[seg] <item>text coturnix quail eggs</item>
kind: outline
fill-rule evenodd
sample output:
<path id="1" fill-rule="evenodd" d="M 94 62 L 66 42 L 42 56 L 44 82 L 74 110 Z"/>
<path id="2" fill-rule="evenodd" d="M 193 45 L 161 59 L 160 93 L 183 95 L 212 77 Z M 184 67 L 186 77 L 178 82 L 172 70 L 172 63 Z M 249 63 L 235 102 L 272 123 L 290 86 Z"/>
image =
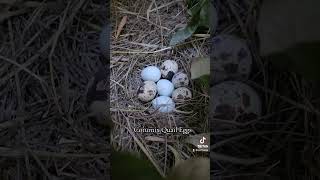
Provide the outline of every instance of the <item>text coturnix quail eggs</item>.
<path id="1" fill-rule="evenodd" d="M 171 60 L 168 60 L 164 61 L 160 68 L 161 74 L 163 79 L 164 78 L 170 80 L 171 80 L 174 75 L 174 74 L 178 72 L 178 66 L 177 62 Z"/>
<path id="2" fill-rule="evenodd" d="M 142 102 L 146 102 L 150 101 L 155 98 L 155 97 L 157 93 L 156 83 L 152 81 L 144 81 L 142 86 L 139 88 L 138 92 L 138 96 L 139 100 L 144 101 Z"/>
<path id="3" fill-rule="evenodd" d="M 175 88 L 181 87 L 185 87 L 188 86 L 189 82 L 189 78 L 188 78 L 187 74 L 180 72 L 179 72 L 175 74 L 172 79 L 172 82 Z"/>
<path id="4" fill-rule="evenodd" d="M 190 90 L 188 88 L 184 87 L 180 87 L 180 88 L 175 89 L 172 94 L 172 99 L 176 102 L 184 102 L 184 101 L 192 98 L 192 94 Z"/>
<path id="5" fill-rule="evenodd" d="M 175 104 L 171 98 L 167 96 L 160 96 L 156 98 L 152 101 L 152 104 L 153 108 L 159 111 L 160 112 L 164 113 L 168 113 L 174 111 L 175 107 Z"/>
<path id="6" fill-rule="evenodd" d="M 161 73 L 158 67 L 154 66 L 149 66 L 145 68 L 144 68 L 141 73 L 141 76 L 144 81 L 150 81 L 157 82 L 161 77 Z"/>
<path id="7" fill-rule="evenodd" d="M 159 95 L 162 96 L 171 96 L 174 89 L 174 85 L 168 80 L 164 79 L 162 79 L 158 81 L 157 84 L 157 90 Z"/>

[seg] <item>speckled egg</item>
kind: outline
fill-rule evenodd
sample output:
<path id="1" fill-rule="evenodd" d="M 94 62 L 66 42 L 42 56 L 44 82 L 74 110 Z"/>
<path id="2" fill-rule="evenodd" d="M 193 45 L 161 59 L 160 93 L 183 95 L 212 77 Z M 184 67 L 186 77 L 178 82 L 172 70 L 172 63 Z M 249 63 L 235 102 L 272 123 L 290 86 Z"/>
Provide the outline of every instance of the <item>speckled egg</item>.
<path id="1" fill-rule="evenodd" d="M 157 94 L 157 90 L 156 83 L 152 81 L 144 81 L 142 86 L 139 88 L 138 93 L 138 99 L 144 102 L 148 102 L 155 98 L 156 94 Z"/>
<path id="2" fill-rule="evenodd" d="M 157 82 L 161 77 L 161 73 L 158 67 L 154 66 L 149 66 L 145 68 L 141 71 L 141 78 L 145 81 L 150 81 Z"/>
<path id="3" fill-rule="evenodd" d="M 174 102 L 170 97 L 164 96 L 160 96 L 156 98 L 152 101 L 152 104 L 153 108 L 159 111 L 160 112 L 165 113 L 169 113 L 173 111 L 174 111 L 175 107 L 175 103 Z"/>
<path id="4" fill-rule="evenodd" d="M 189 79 L 187 75 L 187 74 L 180 72 L 179 72 L 175 74 L 172 79 L 172 82 L 175 88 L 181 87 L 185 87 L 189 85 Z"/>
<path id="5" fill-rule="evenodd" d="M 162 78 L 164 78 L 170 80 L 171 80 L 174 75 L 174 74 L 178 72 L 178 66 L 177 62 L 176 62 L 172 60 L 167 60 L 165 61 L 164 61 L 160 67 L 161 74 Z"/>
<path id="6" fill-rule="evenodd" d="M 157 91 L 160 96 L 171 96 L 174 89 L 174 85 L 168 80 L 164 79 L 162 79 L 158 81 L 156 87 L 157 87 Z"/>
<path id="7" fill-rule="evenodd" d="M 226 120 L 230 120 L 240 122 L 244 122 L 252 120 L 260 116 L 261 114 L 261 101 L 256 91 L 249 86 L 241 82 L 235 81 L 226 81 L 216 85 L 211 88 L 211 94 L 214 95 L 211 99 L 211 104 L 213 115 L 213 117 L 220 119 Z"/>
<path id="8" fill-rule="evenodd" d="M 176 102 L 183 102 L 192 98 L 192 94 L 190 90 L 188 88 L 184 87 L 180 87 L 180 88 L 175 89 L 172 94 L 172 99 Z"/>
<path id="9" fill-rule="evenodd" d="M 252 61 L 252 57 L 249 49 L 244 40 L 243 40 L 231 35 L 220 35 L 213 38 L 213 43 L 212 54 L 213 58 L 211 70 L 213 74 L 213 83 L 215 83 L 226 80 L 231 78 L 234 79 L 246 79 L 249 75 L 251 71 Z"/>

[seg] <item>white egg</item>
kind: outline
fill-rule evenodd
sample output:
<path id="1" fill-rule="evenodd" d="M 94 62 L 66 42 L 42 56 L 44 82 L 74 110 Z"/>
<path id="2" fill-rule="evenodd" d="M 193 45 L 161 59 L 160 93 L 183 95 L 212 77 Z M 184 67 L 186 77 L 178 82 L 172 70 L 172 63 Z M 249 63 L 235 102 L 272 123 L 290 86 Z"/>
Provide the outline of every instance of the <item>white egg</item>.
<path id="1" fill-rule="evenodd" d="M 172 94 L 172 99 L 176 102 L 184 102 L 184 101 L 192 98 L 192 94 L 190 90 L 188 88 L 184 87 L 180 87 L 180 88 L 175 89 Z"/>
<path id="2" fill-rule="evenodd" d="M 160 96 L 156 98 L 152 101 L 153 108 L 159 111 L 159 112 L 166 113 L 172 112 L 175 108 L 175 104 L 171 98 L 166 96 Z"/>
<path id="3" fill-rule="evenodd" d="M 163 62 L 160 68 L 161 74 L 163 78 L 171 80 L 174 74 L 178 72 L 178 66 L 177 62 L 176 62 L 172 60 L 167 60 Z"/>
<path id="4" fill-rule="evenodd" d="M 147 102 L 153 100 L 157 93 L 156 87 L 156 83 L 152 81 L 144 81 L 142 86 L 139 88 L 138 93 L 138 99 L 144 102 Z"/>
<path id="5" fill-rule="evenodd" d="M 173 76 L 172 81 L 173 84 L 175 88 L 181 87 L 185 87 L 188 86 L 189 82 L 189 78 L 188 77 L 185 73 L 180 72 L 178 73 L 177 73 Z"/>
<path id="6" fill-rule="evenodd" d="M 156 82 L 160 79 L 161 75 L 161 72 L 158 67 L 154 66 L 149 66 L 145 68 L 144 68 L 141 73 L 141 78 L 145 81 L 151 81 Z"/>
<path id="7" fill-rule="evenodd" d="M 157 90 L 159 95 L 162 96 L 171 96 L 174 89 L 174 85 L 168 80 L 164 79 L 162 79 L 158 81 L 157 84 Z"/>

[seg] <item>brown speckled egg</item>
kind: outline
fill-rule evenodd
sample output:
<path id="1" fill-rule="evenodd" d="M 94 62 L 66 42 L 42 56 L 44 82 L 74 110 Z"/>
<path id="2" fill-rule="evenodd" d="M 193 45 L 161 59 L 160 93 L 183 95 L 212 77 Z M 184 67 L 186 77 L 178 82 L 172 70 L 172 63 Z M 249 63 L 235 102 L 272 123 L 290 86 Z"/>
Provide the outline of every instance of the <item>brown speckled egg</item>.
<path id="1" fill-rule="evenodd" d="M 172 60 L 167 60 L 165 61 L 164 61 L 160 67 L 161 74 L 162 78 L 164 78 L 170 80 L 171 80 L 174 75 L 174 74 L 178 72 L 178 66 L 177 62 L 176 62 Z"/>
<path id="2" fill-rule="evenodd" d="M 183 101 L 188 100 L 192 98 L 192 94 L 190 90 L 188 88 L 184 87 L 180 87 L 180 88 L 175 89 L 172 94 L 172 99 L 176 102 L 185 102 Z"/>
<path id="3" fill-rule="evenodd" d="M 189 79 L 187 75 L 187 74 L 180 72 L 179 72 L 175 74 L 172 79 L 172 82 L 175 88 L 181 87 L 185 87 L 189 85 Z"/>
<path id="4" fill-rule="evenodd" d="M 241 82 L 235 81 L 226 81 L 216 85 L 211 88 L 211 94 L 213 95 L 211 99 L 211 106 L 213 111 L 213 117 L 220 119 L 227 120 L 231 120 L 239 122 L 246 122 L 255 119 L 261 115 L 261 101 L 256 91 L 249 86 Z"/>
<path id="5" fill-rule="evenodd" d="M 138 91 L 138 99 L 144 102 L 148 102 L 154 99 L 157 93 L 157 87 L 155 82 L 151 81 L 144 81 L 142 87 L 141 85 Z"/>
<path id="6" fill-rule="evenodd" d="M 212 65 L 213 83 L 215 83 L 226 80 L 231 78 L 234 79 L 246 79 L 249 75 L 251 71 L 252 59 L 250 51 L 244 40 L 243 40 L 231 35 L 220 35 L 213 38 L 213 45 L 212 54 L 213 58 Z"/>

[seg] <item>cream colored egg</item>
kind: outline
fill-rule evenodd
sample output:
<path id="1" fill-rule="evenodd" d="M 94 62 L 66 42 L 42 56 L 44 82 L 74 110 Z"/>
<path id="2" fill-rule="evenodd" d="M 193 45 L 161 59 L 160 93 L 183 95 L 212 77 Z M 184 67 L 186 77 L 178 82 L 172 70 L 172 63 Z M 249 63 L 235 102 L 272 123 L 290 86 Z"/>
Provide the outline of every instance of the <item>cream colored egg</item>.
<path id="1" fill-rule="evenodd" d="M 157 93 L 157 87 L 155 82 L 151 81 L 144 81 L 142 86 L 139 88 L 138 93 L 138 99 L 144 102 L 148 102 L 154 99 Z"/>
<path id="2" fill-rule="evenodd" d="M 176 62 L 172 60 L 167 60 L 163 62 L 160 68 L 162 78 L 164 78 L 170 80 L 171 80 L 174 75 L 174 74 L 178 72 L 178 66 L 177 62 Z"/>
<path id="3" fill-rule="evenodd" d="M 172 79 L 172 82 L 175 88 L 184 87 L 188 86 L 189 84 L 189 79 L 187 75 L 187 74 L 180 72 L 179 72 L 175 74 Z"/>
<path id="4" fill-rule="evenodd" d="M 188 88 L 184 87 L 180 87 L 180 88 L 175 89 L 172 94 L 172 99 L 176 102 L 183 102 L 187 100 L 192 98 L 192 93 Z"/>

